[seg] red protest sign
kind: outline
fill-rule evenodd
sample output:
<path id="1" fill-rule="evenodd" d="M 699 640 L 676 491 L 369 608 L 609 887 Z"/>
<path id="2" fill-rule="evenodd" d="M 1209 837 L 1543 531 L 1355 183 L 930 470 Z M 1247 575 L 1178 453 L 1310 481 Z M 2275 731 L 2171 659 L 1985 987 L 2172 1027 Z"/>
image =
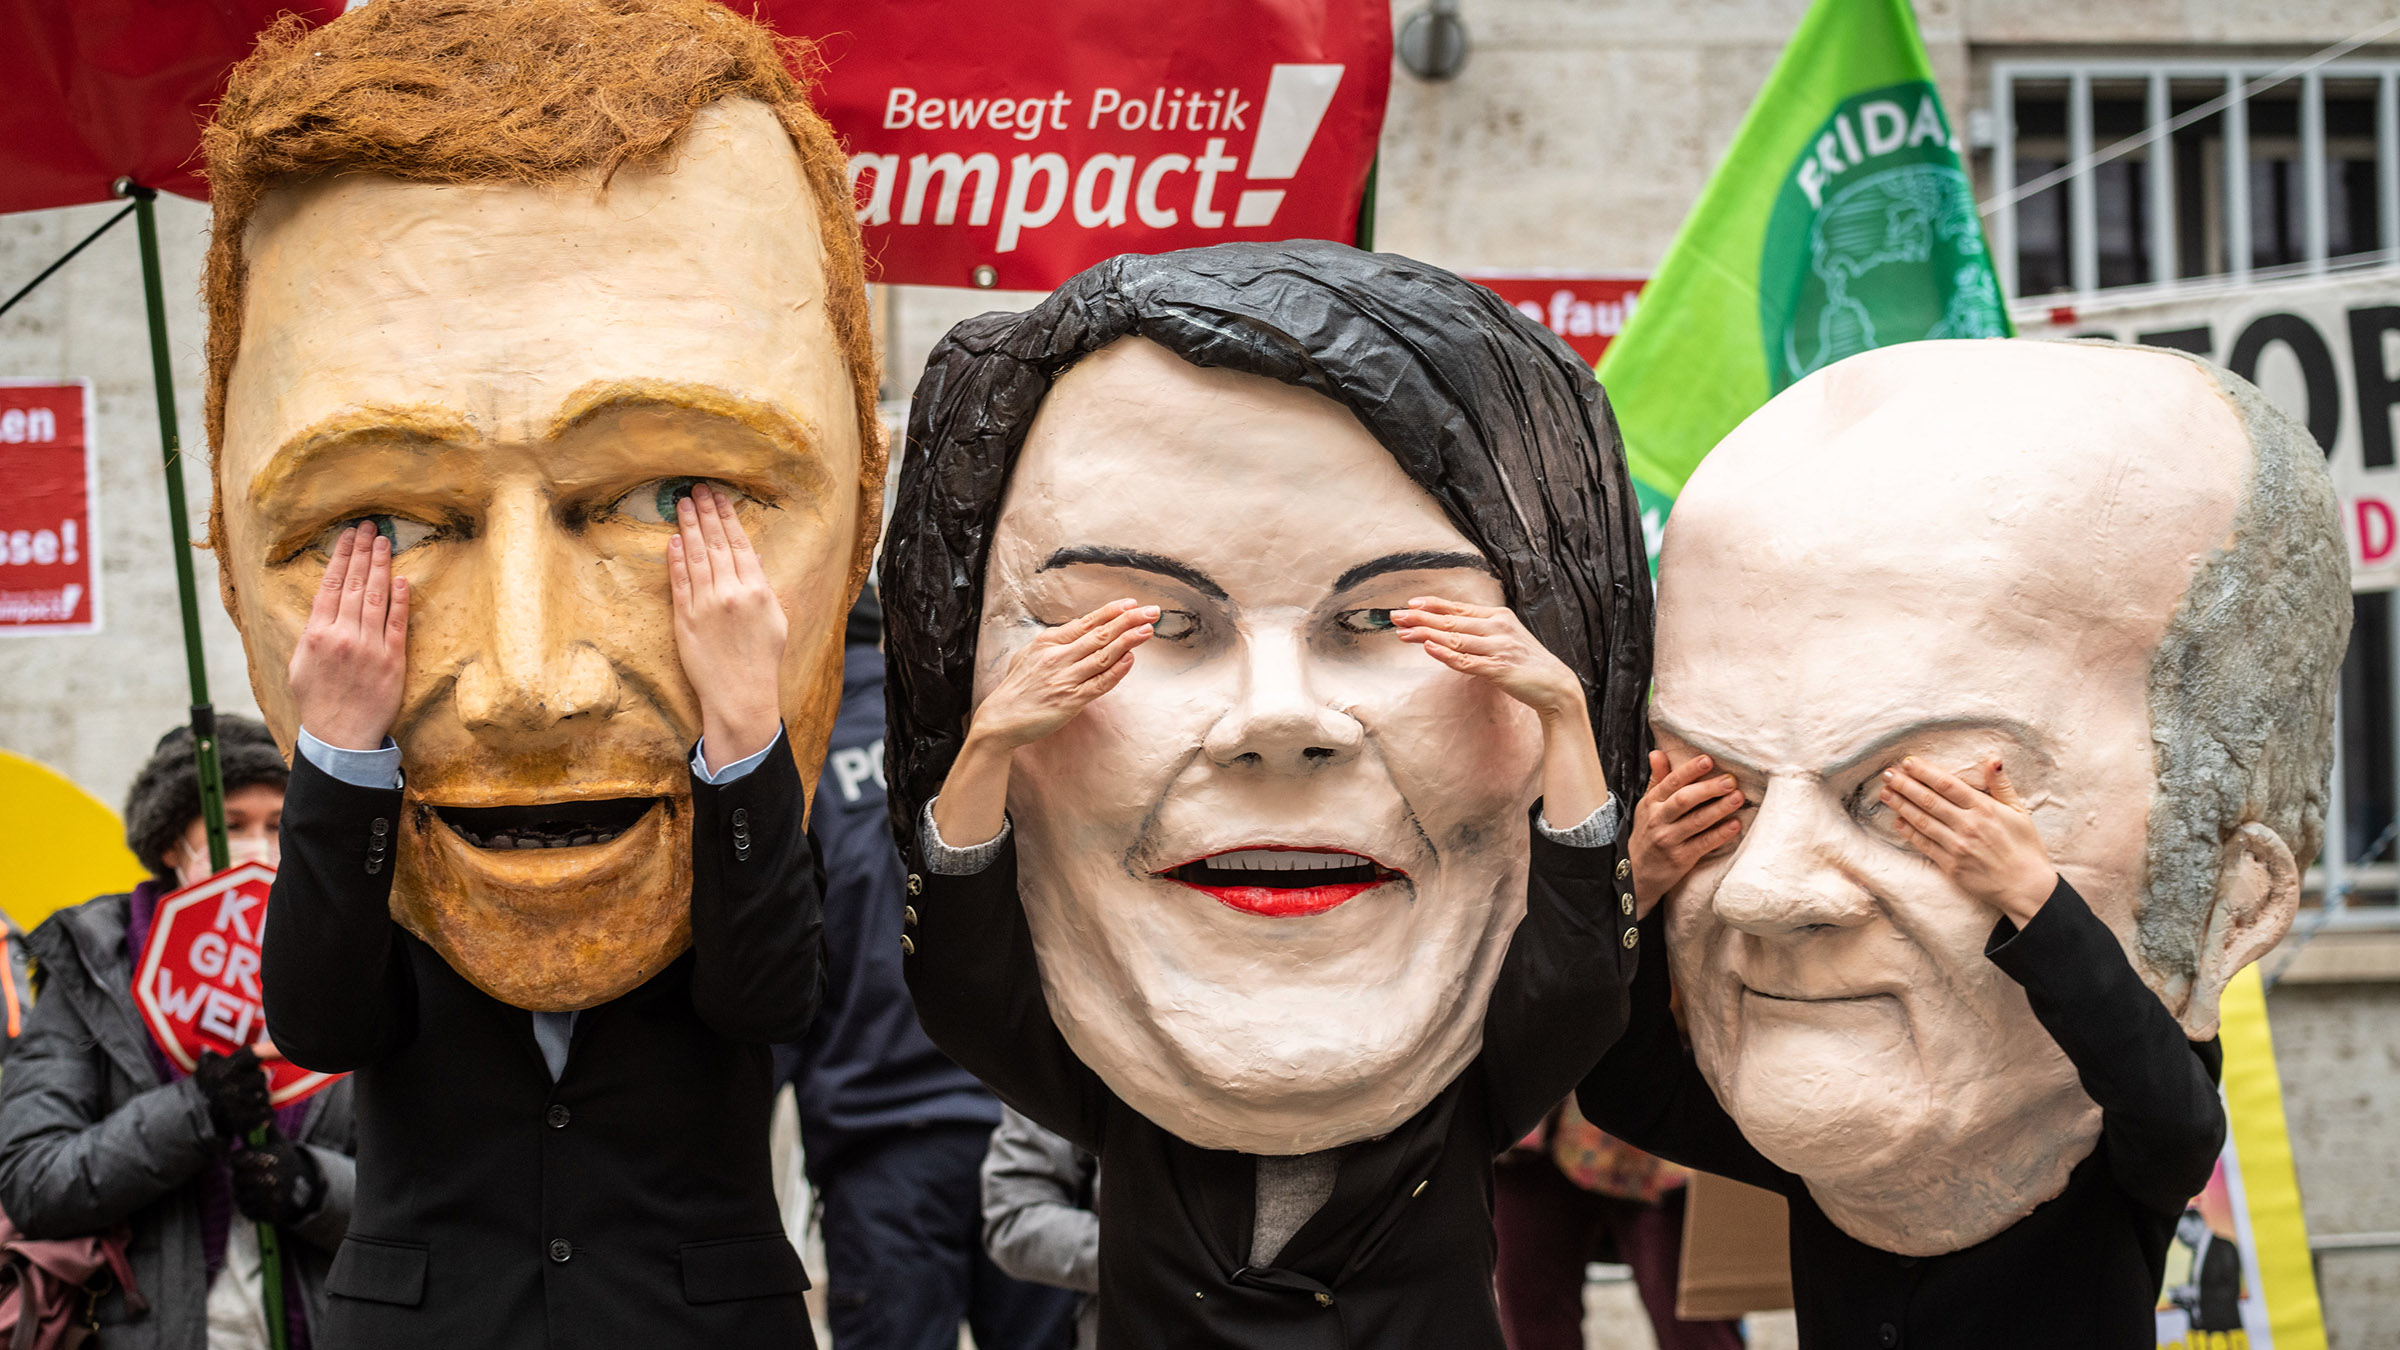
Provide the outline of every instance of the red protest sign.
<path id="1" fill-rule="evenodd" d="M 1046 290 L 1107 257 L 1245 240 L 1315 237 L 1351 242 L 1384 114 L 1391 58 L 1391 12 L 1384 0 L 1214 0 L 1171 6 L 1076 0 L 1021 7 L 963 0 L 766 0 L 760 11 L 783 32 L 819 39 L 826 63 L 815 100 L 847 145 L 873 279 L 902 283 Z"/>
<path id="2" fill-rule="evenodd" d="M 0 496 L 0 634 L 93 632 L 99 628 L 96 563 L 92 522 L 97 489 L 95 452 L 91 441 L 92 393 L 89 381 L 45 382 L 0 380 L 0 480 L 9 486 Z"/>
<path id="3" fill-rule="evenodd" d="M 1587 363 L 1596 365 L 1603 351 L 1637 308 L 1639 293 L 1648 278 L 1630 274 L 1544 273 L 1466 273 L 1468 278 L 1493 290 L 1565 340 Z"/>
<path id="4" fill-rule="evenodd" d="M 133 998 L 149 1031 L 168 1059 L 187 1072 L 194 1070 L 203 1049 L 225 1054 L 266 1040 L 260 977 L 264 920 L 275 867 L 262 861 L 248 861 L 162 898 L 136 972 Z M 340 1077 L 306 1069 L 262 1052 L 273 1105 L 280 1107 L 305 1098 Z"/>

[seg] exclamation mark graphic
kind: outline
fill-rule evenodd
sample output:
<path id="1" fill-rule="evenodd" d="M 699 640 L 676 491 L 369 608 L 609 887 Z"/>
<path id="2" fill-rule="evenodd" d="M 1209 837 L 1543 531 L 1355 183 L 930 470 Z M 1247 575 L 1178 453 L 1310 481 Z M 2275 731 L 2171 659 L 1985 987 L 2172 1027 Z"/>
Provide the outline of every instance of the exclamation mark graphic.
<path id="1" fill-rule="evenodd" d="M 61 522 L 61 533 L 64 547 L 63 562 L 71 565 L 80 562 L 77 544 L 78 525 L 72 518 Z"/>
<path id="2" fill-rule="evenodd" d="M 1245 177 L 1250 180 L 1288 180 L 1294 177 L 1318 129 L 1346 69 L 1343 64 L 1277 64 L 1273 67 Z M 1233 223 L 1238 229 L 1270 226 L 1286 194 L 1285 189 L 1245 189 L 1238 199 Z"/>

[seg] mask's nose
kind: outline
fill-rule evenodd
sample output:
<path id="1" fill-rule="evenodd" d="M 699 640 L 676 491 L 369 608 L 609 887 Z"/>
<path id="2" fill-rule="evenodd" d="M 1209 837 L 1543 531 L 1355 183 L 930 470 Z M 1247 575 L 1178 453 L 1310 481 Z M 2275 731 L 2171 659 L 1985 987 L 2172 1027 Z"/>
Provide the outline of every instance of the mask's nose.
<path id="1" fill-rule="evenodd" d="M 1838 802 L 1819 780 L 1808 778 L 1779 778 L 1771 780 L 1728 870 L 1717 887 L 1710 905 L 1722 923 L 1759 936 L 1782 936 L 1818 927 L 1851 927 L 1866 922 L 1874 912 L 1873 900 L 1840 864 L 1848 843 L 1848 824 Z"/>
<path id="2" fill-rule="evenodd" d="M 1354 717 L 1328 703 L 1314 691 L 1310 668 L 1311 658 L 1301 633 L 1292 625 L 1260 626 L 1245 633 L 1238 649 L 1240 687 L 1233 702 L 1212 726 L 1203 741 L 1206 753 L 1221 767 L 1252 766 L 1279 772 L 1306 771 L 1351 759 L 1358 753 L 1364 732 Z"/>
<path id="3" fill-rule="evenodd" d="M 539 732 L 576 718 L 604 718 L 617 710 L 623 693 L 609 660 L 584 637 L 607 619 L 603 612 L 585 613 L 577 577 L 576 554 L 536 485 L 512 485 L 498 493 L 482 539 L 479 580 L 485 611 L 476 618 L 482 634 L 478 649 L 460 670 L 454 694 L 461 719 L 470 731 Z"/>

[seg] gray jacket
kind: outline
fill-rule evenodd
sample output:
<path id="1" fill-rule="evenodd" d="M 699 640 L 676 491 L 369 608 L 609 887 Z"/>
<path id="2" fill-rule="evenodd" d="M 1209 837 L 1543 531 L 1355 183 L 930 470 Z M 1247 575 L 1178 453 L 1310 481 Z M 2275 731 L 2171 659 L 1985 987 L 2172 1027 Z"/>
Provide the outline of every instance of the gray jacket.
<path id="1" fill-rule="evenodd" d="M 150 1312 L 130 1322 L 120 1295 L 108 1295 L 98 1309 L 108 1350 L 205 1350 L 207 1284 L 196 1176 L 223 1148 L 193 1079 L 161 1085 L 131 995 L 131 970 L 125 947 L 130 897 L 114 894 L 59 912 L 30 934 L 29 947 L 42 977 L 42 991 L 0 1076 L 0 1208 L 31 1238 L 82 1236 L 130 1220 L 129 1258 Z M 324 1179 L 326 1195 L 313 1218 L 281 1231 L 311 1328 L 323 1326 L 323 1277 L 347 1228 L 355 1182 L 350 1082 L 344 1079 L 311 1099 L 299 1141 L 310 1147 Z"/>
<path id="2" fill-rule="evenodd" d="M 1015 1279 L 1076 1290 L 1085 1294 L 1077 1314 L 1077 1350 L 1096 1347 L 1099 1237 L 1097 1160 L 1011 1108 L 1004 1108 L 1002 1121 L 993 1134 L 981 1172 L 983 1239 L 986 1252 L 1001 1271 Z"/>

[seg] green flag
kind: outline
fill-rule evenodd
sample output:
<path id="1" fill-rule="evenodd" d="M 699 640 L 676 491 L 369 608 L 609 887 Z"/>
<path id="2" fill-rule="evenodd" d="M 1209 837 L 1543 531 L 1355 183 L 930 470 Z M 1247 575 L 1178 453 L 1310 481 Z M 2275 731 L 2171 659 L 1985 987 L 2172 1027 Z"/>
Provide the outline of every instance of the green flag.
<path id="1" fill-rule="evenodd" d="M 1597 372 L 1619 417 L 1652 551 L 1672 501 L 1708 450 L 1770 397 L 1812 371 L 1859 351 L 1924 338 L 2007 336 L 2011 330 L 1954 133 L 1942 108 L 1908 0 L 1815 0 L 1623 330 L 1604 352 Z"/>

